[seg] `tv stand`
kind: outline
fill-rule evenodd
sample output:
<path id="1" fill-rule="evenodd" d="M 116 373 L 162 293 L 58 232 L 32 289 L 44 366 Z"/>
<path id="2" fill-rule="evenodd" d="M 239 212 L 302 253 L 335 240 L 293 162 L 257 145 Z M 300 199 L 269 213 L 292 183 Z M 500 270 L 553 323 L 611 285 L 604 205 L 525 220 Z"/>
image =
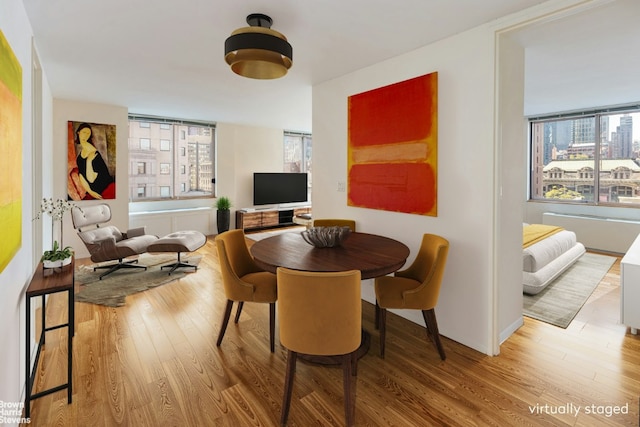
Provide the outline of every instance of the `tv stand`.
<path id="1" fill-rule="evenodd" d="M 311 206 L 301 206 L 299 207 L 266 208 L 262 209 L 258 208 L 254 209 L 243 209 L 236 211 L 236 228 L 248 231 L 273 228 L 296 225 L 294 219 L 296 215 L 311 213 Z"/>

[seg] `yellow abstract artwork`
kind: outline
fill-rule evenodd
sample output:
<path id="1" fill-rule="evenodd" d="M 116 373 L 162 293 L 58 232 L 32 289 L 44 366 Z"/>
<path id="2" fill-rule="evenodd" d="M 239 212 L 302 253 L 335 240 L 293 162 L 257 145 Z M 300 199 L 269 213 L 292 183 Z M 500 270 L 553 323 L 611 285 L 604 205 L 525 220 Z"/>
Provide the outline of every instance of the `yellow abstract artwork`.
<path id="1" fill-rule="evenodd" d="M 0 240 L 0 273 L 4 270 L 21 246 L 22 236 L 22 69 L 20 64 L 1 30 L 0 33 L 0 223 L 4 234 Z"/>

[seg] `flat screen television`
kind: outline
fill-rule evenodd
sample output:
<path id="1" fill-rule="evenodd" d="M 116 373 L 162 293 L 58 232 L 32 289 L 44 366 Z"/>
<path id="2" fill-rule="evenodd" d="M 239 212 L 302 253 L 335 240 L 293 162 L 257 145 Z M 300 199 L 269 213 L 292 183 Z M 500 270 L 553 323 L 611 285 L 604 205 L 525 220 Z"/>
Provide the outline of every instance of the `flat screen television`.
<path id="1" fill-rule="evenodd" d="M 260 173 L 256 172 L 253 176 L 253 186 L 253 205 L 265 205 L 298 202 L 304 202 L 308 200 L 307 177 L 307 173 Z"/>

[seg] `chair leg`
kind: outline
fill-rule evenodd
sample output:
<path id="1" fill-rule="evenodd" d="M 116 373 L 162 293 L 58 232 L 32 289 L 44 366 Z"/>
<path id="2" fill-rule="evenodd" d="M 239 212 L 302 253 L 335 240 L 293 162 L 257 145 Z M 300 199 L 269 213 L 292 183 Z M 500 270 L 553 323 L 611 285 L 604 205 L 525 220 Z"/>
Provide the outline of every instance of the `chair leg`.
<path id="1" fill-rule="evenodd" d="M 275 303 L 271 303 L 269 304 L 270 308 L 270 349 L 271 353 L 274 353 L 275 345 L 275 325 L 276 307 Z"/>
<path id="2" fill-rule="evenodd" d="M 437 349 L 440 356 L 441 360 L 445 360 L 446 358 L 445 352 L 441 342 L 434 308 L 429 310 L 422 310 L 424 320 L 428 331 L 431 335 L 431 339 L 435 345 Z"/>
<path id="3" fill-rule="evenodd" d="M 142 265 L 137 265 L 138 259 L 127 261 L 123 261 L 123 259 L 119 259 L 117 263 L 103 266 L 94 267 L 92 271 L 96 271 L 100 269 L 105 269 L 109 270 L 105 272 L 99 276 L 99 280 L 102 280 L 102 278 L 120 269 L 142 269 L 146 271 L 147 267 Z"/>
<path id="4" fill-rule="evenodd" d="M 285 380 L 283 398 L 282 408 L 281 415 L 281 424 L 282 426 L 286 425 L 287 420 L 289 412 L 292 393 L 297 357 L 297 353 L 288 349 L 286 373 Z"/>
<path id="5" fill-rule="evenodd" d="M 234 321 L 234 323 L 238 323 L 243 308 L 244 302 L 239 300 L 238 305 L 236 312 L 236 315 Z"/>
<path id="6" fill-rule="evenodd" d="M 231 300 L 227 300 L 227 304 L 225 310 L 219 334 L 216 345 L 219 347 L 220 346 L 224 336 L 230 317 L 233 305 L 233 301 Z"/>
<path id="7" fill-rule="evenodd" d="M 170 270 L 168 274 L 171 275 L 177 268 L 186 267 L 194 268 L 196 272 L 198 268 L 198 266 L 196 265 L 192 265 L 181 261 L 181 253 L 177 251 L 177 260 L 175 263 L 167 265 L 161 266 L 161 270 L 163 270 L 166 268 L 170 268 Z"/>
<path id="8" fill-rule="evenodd" d="M 379 325 L 380 347 L 380 354 L 381 358 L 384 358 L 385 349 L 386 329 L 386 318 L 387 310 L 384 308 L 380 308 L 379 313 Z"/>
<path id="9" fill-rule="evenodd" d="M 343 355 L 342 358 L 343 376 L 344 398 L 345 422 L 347 427 L 354 426 L 355 410 L 355 391 L 353 386 L 354 384 L 352 373 L 352 367 L 354 352 Z"/>
<path id="10" fill-rule="evenodd" d="M 351 353 L 351 368 L 352 376 L 357 376 L 357 368 L 358 356 L 358 352 L 357 350 Z"/>
<path id="11" fill-rule="evenodd" d="M 380 308 L 376 297 L 375 306 L 375 312 L 374 325 L 375 329 L 379 329 Z"/>

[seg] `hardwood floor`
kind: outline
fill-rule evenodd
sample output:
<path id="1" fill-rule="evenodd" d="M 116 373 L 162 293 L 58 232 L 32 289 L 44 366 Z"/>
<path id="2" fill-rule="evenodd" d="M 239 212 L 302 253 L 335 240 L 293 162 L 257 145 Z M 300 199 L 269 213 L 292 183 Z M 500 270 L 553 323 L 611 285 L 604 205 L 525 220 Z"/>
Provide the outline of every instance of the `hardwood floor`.
<path id="1" fill-rule="evenodd" d="M 268 304 L 245 304 L 239 324 L 230 323 L 221 347 L 214 346 L 225 304 L 215 247 L 211 239 L 200 251 L 204 256 L 197 273 L 163 286 L 128 297 L 126 307 L 111 308 L 76 302 L 76 334 L 74 340 L 73 404 L 68 405 L 65 390 L 33 401 L 31 426 L 278 426 L 284 381 L 286 350 L 276 343 L 276 353 L 269 353 Z M 425 341 L 425 328 L 388 313 L 386 359 L 379 358 L 378 335 L 373 326 L 374 306 L 363 302 L 363 325 L 372 335 L 370 352 L 359 361 L 356 397 L 356 424 L 367 426 L 637 426 L 639 418 L 640 374 L 640 337 L 629 334 L 619 323 L 619 286 L 620 264 L 618 259 L 572 324 L 565 330 L 526 317 L 524 326 L 505 342 L 498 357 L 487 356 L 443 337 L 447 360 L 441 361 L 435 348 Z M 344 418 L 341 369 L 298 363 L 288 426 L 342 426 Z M 36 384 L 39 389 L 62 382 L 66 374 L 66 342 L 64 330 L 48 332 Z M 52 297 L 47 308 L 50 319 L 63 320 L 67 309 L 64 298 Z"/>

